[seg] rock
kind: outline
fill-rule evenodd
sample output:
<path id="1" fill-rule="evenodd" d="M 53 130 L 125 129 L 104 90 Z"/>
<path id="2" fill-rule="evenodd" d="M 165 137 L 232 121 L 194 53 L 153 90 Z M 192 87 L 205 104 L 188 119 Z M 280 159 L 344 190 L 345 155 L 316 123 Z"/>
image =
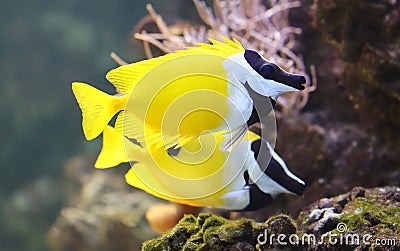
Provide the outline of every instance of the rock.
<path id="1" fill-rule="evenodd" d="M 192 215 L 187 215 L 173 228 L 159 237 L 145 242 L 143 244 L 142 250 L 236 250 L 257 250 L 274 247 L 279 247 L 278 243 L 274 242 L 260 245 L 257 240 L 263 240 L 263 234 L 266 234 L 265 238 L 273 234 L 277 236 L 280 234 L 288 235 L 297 233 L 296 224 L 290 216 L 284 215 L 277 215 L 262 223 L 257 222 L 251 219 L 244 218 L 235 220 L 229 220 L 211 213 L 200 213 L 197 218 Z"/>
<path id="2" fill-rule="evenodd" d="M 142 191 L 133 188 L 126 185 L 123 176 L 124 168 L 111 169 L 106 172 L 94 169 L 83 157 L 77 156 L 68 163 L 65 168 L 65 173 L 68 178 L 69 190 L 74 191 L 69 194 L 70 198 L 69 205 L 63 208 L 59 216 L 48 232 L 47 240 L 51 250 L 55 251 L 74 250 L 78 251 L 89 250 L 140 250 L 141 242 L 156 235 L 145 221 L 145 214 L 148 208 L 160 201 Z"/>
<path id="3" fill-rule="evenodd" d="M 173 228 L 159 237 L 143 243 L 142 250 L 274 250 L 363 250 L 398 250 L 400 246 L 400 203 L 397 199 L 400 192 L 400 187 L 385 187 L 368 189 L 360 187 L 355 187 L 350 192 L 330 198 L 324 198 L 309 205 L 298 215 L 297 224 L 290 216 L 282 214 L 271 217 L 264 222 L 257 222 L 253 219 L 243 218 L 235 220 L 230 220 L 211 213 L 201 213 L 196 217 L 192 215 L 187 215 Z M 377 240 L 384 241 L 385 245 L 377 245 Z"/>
<path id="4" fill-rule="evenodd" d="M 400 49 L 399 37 L 400 19 L 400 5 L 398 1 L 367 1 L 325 0 L 323 1 L 314 1 L 313 11 L 315 28 L 319 30 L 326 41 L 338 49 L 341 60 L 344 65 L 343 71 L 337 73 L 337 77 L 347 93 L 348 99 L 369 133 L 375 136 L 380 147 L 388 147 L 389 154 L 396 147 L 399 152 L 398 145 L 393 142 L 399 142 L 399 134 L 395 132 L 400 126 L 400 110 L 396 108 L 400 105 L 399 91 Z"/>
<path id="5" fill-rule="evenodd" d="M 345 243 L 346 245 L 332 245 L 328 248 L 335 248 L 339 250 L 344 247 L 353 249 L 366 250 L 381 250 L 382 246 L 374 244 L 376 240 L 393 240 L 393 244 L 386 247 L 394 250 L 400 248 L 400 202 L 396 199 L 400 191 L 400 187 L 386 187 L 366 189 L 361 187 L 355 187 L 350 192 L 328 199 L 324 198 L 306 207 L 298 216 L 299 229 L 304 232 L 315 235 L 318 241 L 322 236 L 327 236 L 336 234 L 338 237 L 347 238 L 357 236 L 361 239 L 363 237 L 368 237 L 369 245 L 361 241 L 358 243 Z M 322 249 L 328 247 L 329 242 L 317 243 L 311 248 L 316 249 Z M 337 214 L 334 210 L 335 206 L 341 207 L 341 212 Z"/>

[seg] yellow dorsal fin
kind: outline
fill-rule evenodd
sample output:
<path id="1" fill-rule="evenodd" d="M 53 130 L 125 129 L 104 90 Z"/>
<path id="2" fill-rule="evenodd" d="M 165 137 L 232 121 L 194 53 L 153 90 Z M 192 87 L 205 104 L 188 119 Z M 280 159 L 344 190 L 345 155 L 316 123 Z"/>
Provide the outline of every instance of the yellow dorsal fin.
<path id="1" fill-rule="evenodd" d="M 208 54 L 224 56 L 226 57 L 245 50 L 238 40 L 230 40 L 223 36 L 225 43 L 212 39 L 208 39 L 213 44 L 197 43 L 198 46 L 188 47 L 185 50 L 181 50 L 158 57 L 141 61 L 134 63 L 120 66 L 117 68 L 111 70 L 106 74 L 106 78 L 121 92 L 126 94 L 130 92 L 141 78 L 154 67 L 171 59 L 187 55 L 196 54 Z"/>

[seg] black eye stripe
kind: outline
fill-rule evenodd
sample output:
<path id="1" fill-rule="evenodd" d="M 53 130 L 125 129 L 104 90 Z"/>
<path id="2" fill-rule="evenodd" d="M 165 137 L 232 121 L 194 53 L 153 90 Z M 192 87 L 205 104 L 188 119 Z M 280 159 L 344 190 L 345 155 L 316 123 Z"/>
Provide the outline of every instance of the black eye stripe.
<path id="1" fill-rule="evenodd" d="M 245 50 L 244 56 L 246 60 L 253 69 L 264 78 L 266 79 L 270 79 L 275 80 L 275 77 L 277 73 L 281 71 L 281 70 L 277 65 L 268 62 L 263 59 L 260 54 L 254 51 L 250 50 Z"/>
<path id="2" fill-rule="evenodd" d="M 269 79 L 273 79 L 275 77 L 276 73 L 275 67 L 271 64 L 270 63 L 266 63 L 260 67 L 260 73 L 264 78 Z"/>
<path id="3" fill-rule="evenodd" d="M 264 61 L 261 56 L 257 52 L 250 50 L 245 50 L 244 56 L 247 62 L 254 70 L 260 74 L 259 70 L 261 66 L 268 62 Z"/>

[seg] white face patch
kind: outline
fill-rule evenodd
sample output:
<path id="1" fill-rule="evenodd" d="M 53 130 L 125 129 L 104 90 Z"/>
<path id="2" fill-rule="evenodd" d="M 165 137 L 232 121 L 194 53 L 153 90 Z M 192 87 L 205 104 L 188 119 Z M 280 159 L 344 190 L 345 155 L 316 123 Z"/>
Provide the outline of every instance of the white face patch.
<path id="1" fill-rule="evenodd" d="M 228 94 L 228 98 L 227 103 L 229 107 L 228 115 L 227 115 L 225 123 L 227 123 L 229 130 L 233 130 L 241 126 L 246 125 L 248 119 L 250 118 L 253 107 L 253 101 L 250 96 L 250 95 L 244 86 L 245 80 L 245 76 L 241 75 L 242 73 L 248 71 L 241 64 L 235 61 L 235 58 L 243 58 L 243 53 L 237 53 L 232 56 L 228 57 L 223 63 L 224 68 L 227 73 L 226 77 L 228 82 L 227 88 Z M 226 124 L 222 124 L 221 127 L 216 128 L 215 131 L 226 129 Z"/>
<path id="2" fill-rule="evenodd" d="M 240 52 L 230 56 L 223 62 L 223 66 L 226 71 L 227 71 L 228 75 L 228 80 L 232 80 L 234 79 L 229 79 L 230 76 L 234 76 L 234 78 L 244 85 L 245 82 L 247 81 L 248 75 L 253 74 L 250 72 L 255 72 L 252 68 L 247 62 L 244 57 L 244 52 Z"/>
<path id="3" fill-rule="evenodd" d="M 270 97 L 276 101 L 278 97 L 282 94 L 287 92 L 298 91 L 298 90 L 294 88 L 284 84 L 277 82 L 273 80 L 265 79 L 257 73 L 254 70 L 255 74 L 254 75 L 248 76 L 247 81 L 250 87 L 255 91 L 261 94 L 261 95 Z"/>

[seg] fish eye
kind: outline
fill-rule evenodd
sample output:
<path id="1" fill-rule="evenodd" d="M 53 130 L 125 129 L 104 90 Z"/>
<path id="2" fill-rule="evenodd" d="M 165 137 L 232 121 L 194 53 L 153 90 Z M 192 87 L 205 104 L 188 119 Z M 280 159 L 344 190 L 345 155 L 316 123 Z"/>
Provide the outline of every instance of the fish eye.
<path id="1" fill-rule="evenodd" d="M 272 63 L 266 63 L 261 66 L 259 71 L 263 78 L 268 79 L 272 79 L 274 78 L 276 73 L 275 68 Z"/>

